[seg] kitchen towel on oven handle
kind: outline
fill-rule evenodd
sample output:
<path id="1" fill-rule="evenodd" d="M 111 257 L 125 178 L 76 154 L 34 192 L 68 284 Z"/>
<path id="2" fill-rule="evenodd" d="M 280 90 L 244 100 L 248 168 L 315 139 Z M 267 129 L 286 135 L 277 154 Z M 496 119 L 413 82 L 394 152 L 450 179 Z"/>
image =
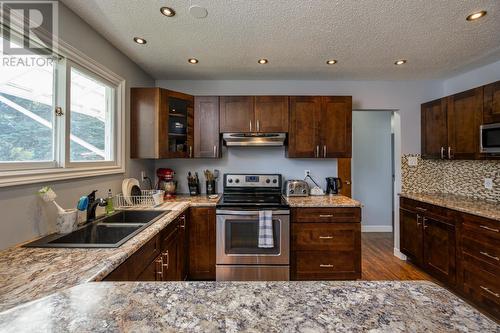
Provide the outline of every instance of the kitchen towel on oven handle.
<path id="1" fill-rule="evenodd" d="M 259 223 L 258 246 L 260 248 L 274 248 L 273 231 L 273 224 L 272 211 L 268 210 L 259 211 Z"/>

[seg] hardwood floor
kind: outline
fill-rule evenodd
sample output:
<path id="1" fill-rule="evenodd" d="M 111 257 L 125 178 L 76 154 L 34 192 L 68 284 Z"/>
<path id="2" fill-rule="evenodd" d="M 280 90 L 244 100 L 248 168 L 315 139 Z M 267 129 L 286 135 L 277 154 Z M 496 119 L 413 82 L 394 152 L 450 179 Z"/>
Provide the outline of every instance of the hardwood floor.
<path id="1" fill-rule="evenodd" d="M 393 233 L 362 233 L 362 280 L 426 280 L 435 281 L 434 279 L 409 262 L 400 260 L 393 255 Z"/>

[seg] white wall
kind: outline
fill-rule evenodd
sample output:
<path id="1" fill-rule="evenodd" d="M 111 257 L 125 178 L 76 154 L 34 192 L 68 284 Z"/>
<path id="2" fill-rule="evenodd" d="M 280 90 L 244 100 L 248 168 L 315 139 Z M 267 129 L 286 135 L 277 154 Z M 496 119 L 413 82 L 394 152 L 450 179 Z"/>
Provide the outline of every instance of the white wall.
<path id="1" fill-rule="evenodd" d="M 420 104 L 443 95 L 442 83 L 438 81 L 305 81 L 274 81 L 248 80 L 242 81 L 226 80 L 222 81 L 184 80 L 176 81 L 160 80 L 156 82 L 157 86 L 180 91 L 196 95 L 287 95 L 353 95 L 353 109 L 372 109 L 399 110 L 401 115 L 402 153 L 420 153 Z"/>
<path id="2" fill-rule="evenodd" d="M 445 96 L 457 93 L 476 87 L 490 83 L 500 80 L 500 60 L 493 63 L 461 74 L 445 80 L 443 82 L 443 96 Z"/>
<path id="3" fill-rule="evenodd" d="M 282 174 L 284 179 L 304 179 L 304 170 L 311 170 L 311 175 L 322 188 L 326 189 L 325 177 L 337 175 L 337 163 L 336 159 L 323 159 L 319 160 L 303 159 L 289 159 L 285 158 L 285 147 L 271 147 L 265 148 L 251 147 L 230 147 L 223 150 L 223 156 L 220 160 L 204 159 L 176 160 L 161 160 L 156 163 L 156 167 L 168 167 L 173 169 L 177 173 L 176 178 L 178 182 L 178 193 L 188 193 L 188 188 L 186 179 L 188 171 L 199 173 L 201 188 L 202 192 L 205 193 L 205 179 L 203 173 L 203 169 L 219 169 L 221 173 L 221 179 L 224 173 L 277 173 Z M 218 191 L 222 193 L 222 178 L 218 185 Z M 309 185 L 313 185 L 311 181 Z"/>
<path id="4" fill-rule="evenodd" d="M 363 203 L 362 216 L 362 231 L 369 231 L 388 232 L 392 231 L 392 168 L 391 145 L 391 122 L 392 112 L 388 111 L 353 111 L 352 180 L 352 197 Z"/>
<path id="5" fill-rule="evenodd" d="M 120 188 L 124 174 L 57 182 L 47 184 L 36 184 L 3 188 L 0 189 L 0 211 L 2 216 L 0 220 L 0 249 L 35 238 L 53 231 L 56 213 L 54 207 L 41 202 L 35 193 L 43 185 L 52 185 L 59 197 L 57 201 L 67 208 L 76 207 L 76 202 L 80 196 L 87 194 L 94 189 L 98 189 L 100 195 L 105 196 L 109 187 L 116 193 Z M 127 87 L 127 133 L 129 133 L 129 88 L 133 86 L 154 86 L 154 80 L 123 54 L 114 47 L 76 15 L 61 3 L 59 3 L 59 26 L 60 38 L 119 75 L 126 79 Z M 140 170 L 153 171 L 153 161 L 132 161 L 128 158 L 129 154 L 129 143 L 127 138 L 127 150 L 126 166 L 128 175 L 139 177 Z"/>

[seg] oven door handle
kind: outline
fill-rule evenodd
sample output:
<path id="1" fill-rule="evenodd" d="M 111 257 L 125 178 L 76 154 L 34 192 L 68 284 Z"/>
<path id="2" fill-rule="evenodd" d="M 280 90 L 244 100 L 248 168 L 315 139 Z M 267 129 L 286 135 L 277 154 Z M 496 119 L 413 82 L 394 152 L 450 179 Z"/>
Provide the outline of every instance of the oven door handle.
<path id="1" fill-rule="evenodd" d="M 259 210 L 253 211 L 246 211 L 226 210 L 216 210 L 216 214 L 219 215 L 227 215 L 248 216 L 259 216 Z M 272 212 L 273 216 L 284 215 L 290 215 L 290 211 L 288 210 L 272 210 Z"/>

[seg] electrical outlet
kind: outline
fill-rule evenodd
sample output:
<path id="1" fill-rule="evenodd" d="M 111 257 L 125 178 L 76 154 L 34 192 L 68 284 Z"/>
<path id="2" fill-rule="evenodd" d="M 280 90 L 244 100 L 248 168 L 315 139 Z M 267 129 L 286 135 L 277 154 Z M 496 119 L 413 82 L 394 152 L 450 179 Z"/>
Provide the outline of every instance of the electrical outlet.
<path id="1" fill-rule="evenodd" d="M 141 171 L 141 180 L 144 181 L 147 177 L 147 175 L 145 171 Z"/>
<path id="2" fill-rule="evenodd" d="M 408 156 L 407 161 L 409 166 L 417 166 L 418 164 L 418 160 L 416 156 Z"/>
<path id="3" fill-rule="evenodd" d="M 306 178 L 307 177 L 310 176 L 310 172 L 311 174 L 310 170 L 304 170 L 304 174 Z"/>
<path id="4" fill-rule="evenodd" d="M 489 190 L 492 190 L 493 188 L 493 179 L 491 178 L 485 178 L 484 181 L 484 187 Z"/>

